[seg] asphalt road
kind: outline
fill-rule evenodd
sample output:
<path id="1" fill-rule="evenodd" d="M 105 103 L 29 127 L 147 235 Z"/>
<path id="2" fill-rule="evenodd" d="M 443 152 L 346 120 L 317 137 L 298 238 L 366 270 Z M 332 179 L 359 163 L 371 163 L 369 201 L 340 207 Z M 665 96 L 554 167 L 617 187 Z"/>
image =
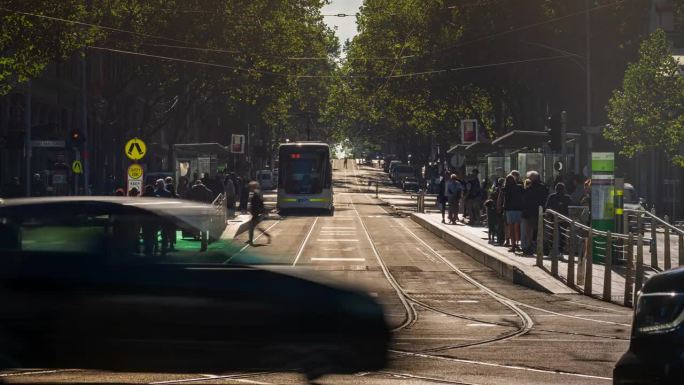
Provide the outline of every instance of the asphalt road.
<path id="1" fill-rule="evenodd" d="M 246 248 L 242 253 L 255 254 L 272 263 L 287 264 L 315 270 L 323 276 L 362 287 L 376 297 L 386 308 L 388 320 L 395 332 L 390 365 L 385 371 L 344 376 L 326 376 L 316 382 L 324 384 L 610 384 L 613 364 L 627 348 L 631 317 L 630 310 L 578 295 L 556 296 L 537 292 L 499 279 L 493 271 L 479 264 L 399 213 L 395 213 L 367 192 L 367 178 L 378 177 L 378 172 L 349 163 L 345 170 L 341 161 L 335 161 L 335 216 L 293 215 L 262 223 L 273 235 L 273 244 Z M 158 373 L 136 374 L 73 370 L 65 371 L 41 371 L 2 372 L 0 379 L 10 383 L 34 383 L 47 382 L 197 384 L 304 384 L 303 376 L 289 373 L 247 373 L 182 375 Z M 384 186 L 382 192 L 401 194 L 400 190 Z M 235 241 L 244 242 L 244 234 Z"/>

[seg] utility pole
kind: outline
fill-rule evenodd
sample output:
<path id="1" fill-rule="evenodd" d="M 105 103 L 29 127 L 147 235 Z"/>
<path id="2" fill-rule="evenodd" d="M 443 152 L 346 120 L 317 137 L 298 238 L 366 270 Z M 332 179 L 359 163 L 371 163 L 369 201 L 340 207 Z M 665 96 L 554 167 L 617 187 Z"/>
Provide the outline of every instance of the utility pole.
<path id="1" fill-rule="evenodd" d="M 84 184 L 84 195 L 90 195 L 89 182 L 90 161 L 89 146 L 88 141 L 89 137 L 87 127 L 87 77 L 86 52 L 84 48 L 81 53 L 80 68 L 81 66 L 81 131 L 84 138 L 83 145 L 83 162 Z"/>
<path id="2" fill-rule="evenodd" d="M 32 83 L 30 79 L 26 82 L 26 86 L 24 115 L 25 125 L 25 138 L 24 142 L 26 167 L 25 165 L 25 185 L 26 197 L 31 196 L 31 185 L 32 177 L 31 173 L 32 163 L 32 144 L 31 140 L 32 132 L 31 134 L 32 123 L 31 119 L 32 115 L 31 109 L 32 95 L 31 96 L 32 88 Z"/>
<path id="3" fill-rule="evenodd" d="M 585 65 L 586 81 L 586 126 L 590 127 L 592 123 L 592 106 L 591 83 L 591 29 L 590 20 L 591 22 L 590 13 L 590 0 L 585 0 L 585 32 L 586 36 L 585 39 L 586 61 Z"/>

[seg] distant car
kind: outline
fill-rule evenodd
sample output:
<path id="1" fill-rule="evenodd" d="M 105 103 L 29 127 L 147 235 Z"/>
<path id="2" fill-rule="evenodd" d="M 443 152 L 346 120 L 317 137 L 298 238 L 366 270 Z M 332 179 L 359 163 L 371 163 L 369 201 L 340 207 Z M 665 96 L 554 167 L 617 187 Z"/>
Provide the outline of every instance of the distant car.
<path id="1" fill-rule="evenodd" d="M 658 274 L 649 279 L 642 289 L 635 307 L 629 349 L 618 361 L 613 372 L 613 383 L 617 385 L 638 384 L 681 384 L 684 377 L 684 310 L 684 267 Z"/>
<path id="2" fill-rule="evenodd" d="M 380 369 L 385 365 L 390 336 L 381 306 L 368 295 L 352 290 L 317 282 L 300 271 L 288 273 L 254 265 L 260 260 L 251 256 L 226 264 L 231 246 L 211 247 L 203 253 L 192 241 L 178 240 L 175 251 L 151 256 L 140 254 L 140 230 L 151 230 L 155 241 L 158 228 L 168 227 L 220 234 L 225 221 L 213 206 L 175 199 L 111 197 L 61 197 L 0 200 L 0 370 L 20 368 L 78 368 L 114 371 L 219 373 L 237 370 L 299 370 L 311 378 L 330 373 L 353 373 Z"/>
<path id="3" fill-rule="evenodd" d="M 270 190 L 274 189 L 276 185 L 274 183 L 273 172 L 270 170 L 259 170 L 256 174 L 256 178 L 260 185 L 263 190 Z"/>
<path id="4" fill-rule="evenodd" d="M 405 192 L 417 192 L 421 189 L 420 188 L 419 184 L 416 178 L 410 177 L 408 177 L 403 179 L 402 184 L 402 190 Z"/>
<path id="5" fill-rule="evenodd" d="M 396 183 L 394 184 L 400 185 L 402 179 L 408 177 L 415 177 L 416 174 L 414 168 L 408 165 L 403 164 L 399 164 L 394 166 L 392 170 L 392 180 Z"/>
<path id="6" fill-rule="evenodd" d="M 403 163 L 399 160 L 391 160 L 388 167 L 388 173 L 390 174 L 390 178 L 393 178 L 393 174 L 394 168 Z"/>

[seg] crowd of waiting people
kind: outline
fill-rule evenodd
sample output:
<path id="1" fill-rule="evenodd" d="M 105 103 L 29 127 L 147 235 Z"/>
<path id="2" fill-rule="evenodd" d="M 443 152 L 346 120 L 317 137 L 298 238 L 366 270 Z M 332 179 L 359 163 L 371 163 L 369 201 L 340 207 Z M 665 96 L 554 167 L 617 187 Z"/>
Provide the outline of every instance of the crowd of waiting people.
<path id="1" fill-rule="evenodd" d="M 526 256 L 535 253 L 540 206 L 544 210 L 550 209 L 569 217 L 569 207 L 573 205 L 585 206 L 579 221 L 587 223 L 591 196 L 591 180 L 582 181 L 578 176 L 570 175 L 567 183 L 560 177 L 553 181 L 553 191 L 549 191 L 547 185 L 543 183 L 537 170 L 527 172 L 524 179 L 518 171 L 513 170 L 504 178 L 499 178 L 490 184 L 488 180 L 480 181 L 478 169 L 472 169 L 470 174 L 463 176 L 460 171 L 446 172 L 440 182 L 437 200 L 440 207 L 443 223 L 455 224 L 459 221 L 474 226 L 480 226 L 483 210 L 486 214 L 489 242 L 496 245 L 508 247 L 510 252 L 520 252 Z"/>

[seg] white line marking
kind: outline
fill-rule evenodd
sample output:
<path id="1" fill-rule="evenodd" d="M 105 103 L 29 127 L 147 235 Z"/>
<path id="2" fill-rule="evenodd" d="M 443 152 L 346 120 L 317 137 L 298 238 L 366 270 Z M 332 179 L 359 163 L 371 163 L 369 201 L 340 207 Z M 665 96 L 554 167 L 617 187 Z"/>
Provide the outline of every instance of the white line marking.
<path id="1" fill-rule="evenodd" d="M 321 230 L 325 229 L 340 230 L 345 230 L 343 229 L 351 230 L 355 230 L 356 228 L 357 227 L 353 227 L 333 226 L 323 226 L 322 225 Z"/>
<path id="2" fill-rule="evenodd" d="M 477 300 L 458 300 L 454 302 L 461 303 L 479 303 L 479 301 Z"/>
<path id="3" fill-rule="evenodd" d="M 496 325 L 489 324 L 477 323 L 471 323 L 473 324 L 468 324 L 465 326 L 472 327 L 495 327 L 499 325 Z"/>
<path id="4" fill-rule="evenodd" d="M 500 364 L 489 362 L 478 361 L 442 356 L 419 353 L 408 352 L 393 350 L 389 350 L 390 352 L 401 355 L 448 361 L 477 365 L 494 367 L 517 370 L 523 370 L 532 372 L 563 375 L 604 380 L 612 381 L 612 377 L 606 377 L 559 371 L 554 370 L 538 369 L 521 366 Z"/>
<path id="5" fill-rule="evenodd" d="M 238 252 L 233 254 L 233 255 L 224 262 L 224 264 L 228 264 L 231 260 L 239 254 L 240 254 L 251 245 L 247 244 L 241 248 Z M 272 228 L 277 225 L 281 221 L 276 221 L 275 223 L 267 228 L 266 231 L 267 232 Z M 262 233 L 253 239 L 255 241 L 262 237 L 264 233 Z"/>
<path id="6" fill-rule="evenodd" d="M 306 245 L 312 233 L 319 218 L 317 216 L 312 224 L 310 229 L 302 243 L 294 260 L 292 264 L 292 267 L 296 265 L 303 252 Z"/>
<path id="7" fill-rule="evenodd" d="M 311 258 L 312 261 L 365 261 L 365 258 L 354 258 L 334 257 L 321 257 L 319 258 Z"/>
<path id="8" fill-rule="evenodd" d="M 331 239 L 326 238 L 322 239 L 317 239 L 318 242 L 339 242 L 337 241 L 346 242 L 357 242 L 360 240 L 356 239 L 345 239 L 335 238 Z"/>

